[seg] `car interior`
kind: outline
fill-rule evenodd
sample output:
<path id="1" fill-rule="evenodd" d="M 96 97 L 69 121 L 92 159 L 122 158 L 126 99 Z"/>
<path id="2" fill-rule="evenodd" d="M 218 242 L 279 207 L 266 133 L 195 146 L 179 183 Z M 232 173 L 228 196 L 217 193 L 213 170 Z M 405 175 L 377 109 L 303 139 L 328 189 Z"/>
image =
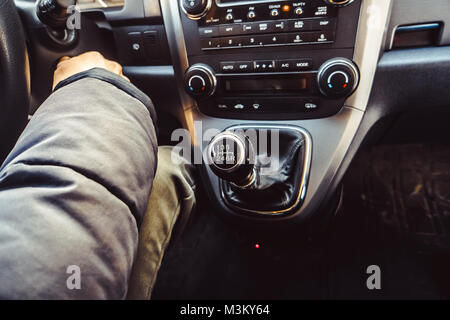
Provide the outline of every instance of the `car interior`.
<path id="1" fill-rule="evenodd" d="M 0 161 L 4 160 L 33 114 L 52 92 L 53 72 L 61 56 L 74 56 L 87 51 L 97 51 L 123 65 L 123 73 L 153 101 L 158 115 L 159 145 L 177 146 L 180 142 L 179 129 L 186 129 L 191 139 L 190 157 L 197 159 L 197 207 L 185 227 L 175 230 L 161 266 L 152 296 L 153 300 L 184 299 L 450 299 L 450 129 L 450 0 L 65 0 L 14 0 L 15 6 L 0 2 Z M 233 165 L 219 163 L 216 156 L 222 148 L 232 146 Z M 381 282 L 372 287 L 369 282 L 374 267 L 381 275 Z M 274 169 L 263 160 L 276 151 L 278 166 Z M 278 139 L 280 144 L 266 143 L 267 148 L 258 148 L 257 144 Z M 241 133 L 254 132 L 254 141 Z"/>

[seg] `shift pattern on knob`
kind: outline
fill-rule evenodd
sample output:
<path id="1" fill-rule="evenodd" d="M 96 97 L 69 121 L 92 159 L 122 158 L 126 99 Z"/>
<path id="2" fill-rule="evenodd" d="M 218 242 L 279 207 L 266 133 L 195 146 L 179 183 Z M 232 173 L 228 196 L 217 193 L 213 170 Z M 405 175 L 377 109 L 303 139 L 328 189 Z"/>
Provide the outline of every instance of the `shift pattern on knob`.
<path id="1" fill-rule="evenodd" d="M 244 164 L 245 158 L 245 148 L 243 143 L 231 136 L 221 136 L 219 140 L 216 140 L 213 144 L 211 148 L 211 158 L 214 165 L 223 170 L 230 170 L 239 165 Z"/>
<path id="2" fill-rule="evenodd" d="M 234 184 L 240 187 L 246 187 L 252 184 L 254 180 L 254 173 L 255 155 L 254 150 L 248 138 L 243 135 L 226 131 L 215 136 L 210 143 L 207 149 L 208 162 L 211 169 L 217 176 Z"/>

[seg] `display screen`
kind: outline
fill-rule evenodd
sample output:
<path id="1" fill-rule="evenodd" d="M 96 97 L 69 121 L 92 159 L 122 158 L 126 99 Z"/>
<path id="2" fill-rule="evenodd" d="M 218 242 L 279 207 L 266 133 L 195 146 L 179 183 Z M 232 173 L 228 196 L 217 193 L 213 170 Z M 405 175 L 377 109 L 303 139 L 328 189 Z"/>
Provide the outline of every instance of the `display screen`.
<path id="1" fill-rule="evenodd" d="M 233 92 L 246 93 L 244 92 L 252 93 L 256 92 L 261 93 L 265 93 L 302 92 L 311 90 L 311 76 L 307 75 L 293 78 L 278 78 L 248 79 L 235 79 L 225 80 L 225 91 L 229 92 Z"/>

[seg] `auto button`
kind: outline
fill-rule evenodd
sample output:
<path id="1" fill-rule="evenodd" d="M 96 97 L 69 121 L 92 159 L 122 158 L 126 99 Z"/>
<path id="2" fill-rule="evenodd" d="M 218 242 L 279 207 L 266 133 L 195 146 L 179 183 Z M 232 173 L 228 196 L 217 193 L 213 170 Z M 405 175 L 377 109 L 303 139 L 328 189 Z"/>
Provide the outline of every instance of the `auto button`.
<path id="1" fill-rule="evenodd" d="M 220 65 L 220 71 L 223 72 L 227 73 L 231 73 L 236 71 L 236 63 L 234 62 L 221 62 Z"/>

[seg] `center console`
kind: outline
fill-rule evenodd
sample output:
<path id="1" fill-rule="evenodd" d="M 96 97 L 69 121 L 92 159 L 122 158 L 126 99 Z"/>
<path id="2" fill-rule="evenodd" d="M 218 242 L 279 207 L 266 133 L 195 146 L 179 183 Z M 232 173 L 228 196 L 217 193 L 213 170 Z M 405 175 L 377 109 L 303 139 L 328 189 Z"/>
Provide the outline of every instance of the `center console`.
<path id="1" fill-rule="evenodd" d="M 306 119 L 326 117 L 337 113 L 342 107 L 346 98 L 356 89 L 359 81 L 359 67 L 352 62 L 360 10 L 360 1 L 313 0 L 303 1 L 253 1 L 213 0 L 180 0 L 182 26 L 185 31 L 186 50 L 190 66 L 184 77 L 186 91 L 198 101 L 198 107 L 204 114 L 223 118 L 246 119 Z"/>
<path id="2" fill-rule="evenodd" d="M 190 134 L 197 163 L 201 160 L 201 173 L 204 189 L 219 212 L 249 220 L 261 220 L 301 222 L 319 212 L 321 207 L 331 199 L 362 139 L 357 133 L 365 113 L 378 61 L 385 42 L 385 31 L 389 20 L 392 0 L 330 0 L 278 1 L 274 0 L 246 1 L 224 0 L 160 0 L 182 106 L 178 117 Z M 265 149 L 259 145 L 270 140 Z M 278 165 L 272 167 L 272 161 Z"/>

